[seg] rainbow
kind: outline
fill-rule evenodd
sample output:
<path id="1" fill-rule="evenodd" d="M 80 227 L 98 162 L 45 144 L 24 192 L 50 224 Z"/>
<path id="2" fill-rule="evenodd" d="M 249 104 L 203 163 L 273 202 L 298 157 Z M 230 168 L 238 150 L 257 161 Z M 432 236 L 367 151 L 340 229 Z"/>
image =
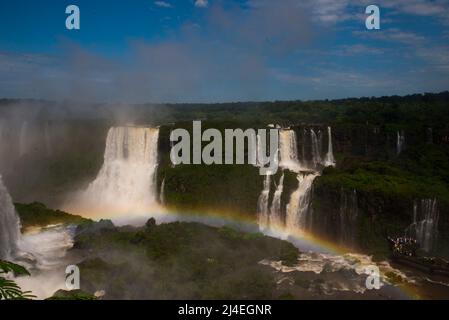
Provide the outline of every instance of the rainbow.
<path id="1" fill-rule="evenodd" d="M 191 222 L 197 222 L 216 227 L 229 226 L 247 232 L 260 232 L 258 224 L 250 215 L 238 214 L 229 211 L 212 209 L 210 210 L 178 210 L 175 208 L 170 208 L 158 206 L 154 206 L 145 212 L 130 212 L 126 214 L 120 214 L 116 213 L 108 215 L 105 211 L 75 213 L 91 219 L 110 218 L 114 223 L 123 224 L 142 224 L 149 218 L 154 217 L 158 223 L 166 223 L 178 221 Z M 281 227 L 275 227 L 263 233 L 268 236 L 288 241 L 292 243 L 302 251 L 310 251 L 334 255 L 356 254 L 368 256 L 364 253 L 319 237 L 308 232 L 300 231 L 293 232 L 289 231 L 288 233 Z M 418 291 L 417 286 L 406 281 L 394 286 L 401 294 L 409 299 L 421 299 L 422 295 Z M 386 272 L 381 269 L 382 277 L 387 278 Z"/>

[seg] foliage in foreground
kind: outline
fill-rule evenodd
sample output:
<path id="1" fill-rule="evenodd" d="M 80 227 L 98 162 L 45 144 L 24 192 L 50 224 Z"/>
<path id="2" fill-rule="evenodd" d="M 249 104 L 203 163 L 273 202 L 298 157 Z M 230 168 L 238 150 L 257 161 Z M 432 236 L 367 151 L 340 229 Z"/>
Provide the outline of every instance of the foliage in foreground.
<path id="1" fill-rule="evenodd" d="M 21 266 L 4 260 L 0 260 L 0 300 L 19 300 L 30 299 L 34 297 L 30 291 L 22 291 L 20 287 L 12 280 L 6 278 L 2 275 L 12 272 L 16 276 L 26 275 L 29 276 L 30 274 L 25 268 Z"/>

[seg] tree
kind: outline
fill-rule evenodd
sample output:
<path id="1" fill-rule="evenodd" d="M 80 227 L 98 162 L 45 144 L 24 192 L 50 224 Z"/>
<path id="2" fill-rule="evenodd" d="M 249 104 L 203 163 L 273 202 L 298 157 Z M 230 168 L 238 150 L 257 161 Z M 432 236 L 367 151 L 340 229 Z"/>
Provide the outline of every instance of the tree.
<path id="1" fill-rule="evenodd" d="M 3 276 L 10 272 L 11 272 L 16 276 L 24 275 L 29 276 L 30 274 L 25 268 L 21 266 L 4 260 L 0 260 L 0 300 L 23 300 L 30 299 L 36 297 L 29 291 L 24 291 L 12 280 L 8 279 Z"/>

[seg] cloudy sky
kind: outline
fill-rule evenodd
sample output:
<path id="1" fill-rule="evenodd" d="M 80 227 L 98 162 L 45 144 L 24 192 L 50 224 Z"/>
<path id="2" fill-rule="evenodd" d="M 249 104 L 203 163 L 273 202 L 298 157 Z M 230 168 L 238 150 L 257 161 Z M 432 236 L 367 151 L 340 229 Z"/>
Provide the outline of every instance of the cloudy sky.
<path id="1" fill-rule="evenodd" d="M 416 93 L 449 90 L 449 0 L 178 0 L 150 1 L 146 0 L 120 1 L 92 0 L 50 1 L 14 0 L 0 3 L 0 97 L 20 98 L 71 99 L 120 102 L 208 102 L 260 100 L 317 99 Z M 365 7 L 370 4 L 379 5 L 381 12 L 381 30 L 367 30 L 365 26 Z M 81 13 L 81 30 L 69 30 L 65 29 L 66 7 L 70 4 L 78 5 Z"/>

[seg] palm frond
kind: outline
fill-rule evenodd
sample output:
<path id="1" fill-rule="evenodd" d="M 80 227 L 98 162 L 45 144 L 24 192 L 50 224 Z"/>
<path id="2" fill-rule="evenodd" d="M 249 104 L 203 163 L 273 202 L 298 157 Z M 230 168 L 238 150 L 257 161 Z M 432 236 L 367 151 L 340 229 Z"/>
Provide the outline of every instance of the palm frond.
<path id="1" fill-rule="evenodd" d="M 30 276 L 30 273 L 22 266 L 8 261 L 0 260 L 0 274 L 2 273 L 6 273 L 13 272 L 15 276 L 26 275 Z"/>
<path id="2" fill-rule="evenodd" d="M 35 298 L 30 291 L 23 291 L 17 283 L 13 280 L 0 276 L 0 300 L 25 300 Z M 29 276 L 30 274 L 25 268 L 21 266 L 4 260 L 0 260 L 0 274 L 4 274 L 12 272 L 16 276 L 27 275 Z"/>

